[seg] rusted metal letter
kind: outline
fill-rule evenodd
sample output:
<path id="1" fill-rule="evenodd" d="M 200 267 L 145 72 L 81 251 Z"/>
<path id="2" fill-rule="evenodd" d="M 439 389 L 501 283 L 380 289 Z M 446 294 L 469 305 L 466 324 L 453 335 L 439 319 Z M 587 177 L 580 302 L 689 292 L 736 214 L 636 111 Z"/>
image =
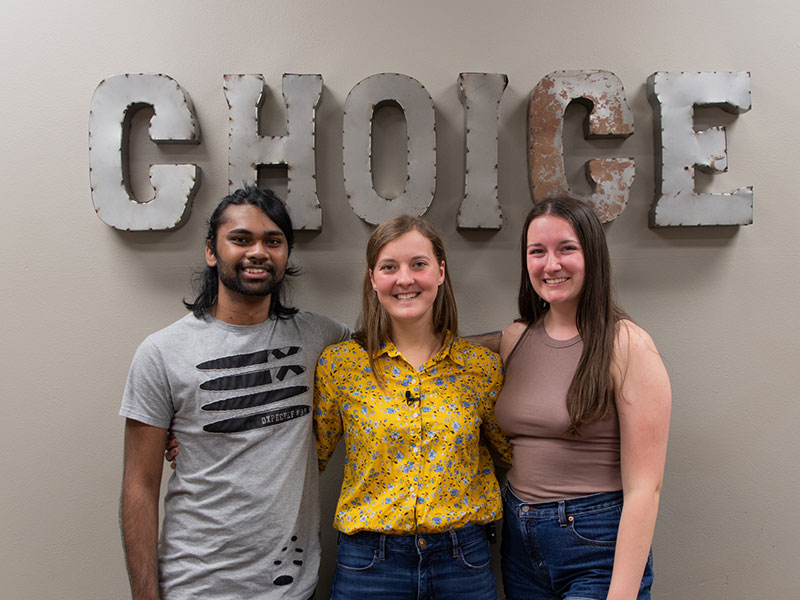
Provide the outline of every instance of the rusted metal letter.
<path id="1" fill-rule="evenodd" d="M 200 168 L 193 164 L 163 165 L 150 165 L 149 178 L 156 195 L 149 202 L 138 202 L 131 191 L 128 166 L 126 161 L 131 118 L 134 113 L 145 106 L 152 106 L 155 114 L 150 121 L 149 131 L 150 139 L 157 143 L 200 143 L 200 131 L 189 96 L 174 79 L 162 74 L 114 74 L 99 83 L 91 99 L 89 125 L 89 163 L 91 195 L 96 212 L 102 221 L 116 229 L 133 231 L 174 229 L 188 219 L 193 198 L 199 185 Z"/>
<path id="2" fill-rule="evenodd" d="M 283 74 L 282 89 L 287 115 L 287 134 L 279 136 L 259 136 L 258 131 L 258 111 L 264 100 L 263 93 L 265 84 L 263 75 L 225 74 L 224 79 L 224 91 L 229 109 L 229 188 L 231 192 L 245 183 L 256 183 L 258 165 L 288 165 L 287 206 L 295 229 L 318 230 L 322 229 L 322 213 L 317 194 L 315 151 L 315 133 L 316 111 L 321 99 L 323 80 L 320 74 Z"/>
<path id="3" fill-rule="evenodd" d="M 498 197 L 498 165 L 499 109 L 501 99 L 508 83 L 507 74 L 491 73 L 461 73 L 458 80 L 459 88 L 459 98 L 464 108 L 465 136 L 465 164 L 464 195 L 458 215 L 458 228 L 473 228 L 500 229 L 502 225 L 502 213 Z"/>
<path id="4" fill-rule="evenodd" d="M 748 225 L 753 223 L 753 188 L 749 186 L 731 192 L 715 194 L 696 194 L 694 184 L 695 166 L 707 172 L 727 172 L 726 132 L 723 126 L 700 131 L 694 130 L 693 111 L 695 106 L 718 106 L 730 113 L 738 114 L 751 110 L 750 74 L 746 72 L 655 72 L 647 80 L 648 95 L 655 114 L 654 122 L 656 149 L 656 196 L 650 212 L 650 227 L 733 225 Z"/>
<path id="5" fill-rule="evenodd" d="M 416 80 L 405 75 L 393 73 L 382 73 L 367 77 L 353 87 L 345 102 L 343 122 L 343 149 L 345 189 L 349 203 L 360 218 L 371 224 L 376 224 L 388 218 L 402 214 L 422 215 L 426 212 L 433 199 L 436 183 L 436 146 L 435 117 L 433 100 L 425 88 Z M 386 102 L 397 104 L 404 113 L 408 139 L 407 181 L 404 192 L 393 198 L 384 198 L 375 191 L 371 175 L 372 118 L 376 109 Z"/>
<path id="6" fill-rule="evenodd" d="M 585 138 L 626 138 L 634 132 L 633 114 L 627 102 L 622 83 L 616 75 L 609 71 L 556 71 L 544 77 L 535 87 L 530 98 L 528 115 L 530 175 L 534 202 L 568 194 L 578 196 L 569 190 L 563 159 L 563 121 L 566 108 L 573 100 L 583 104 L 590 110 L 586 122 Z M 635 173 L 634 158 L 603 158 L 586 162 L 586 176 L 592 188 L 592 195 L 583 199 L 589 202 L 602 222 L 607 222 L 616 218 L 625 208 Z"/>

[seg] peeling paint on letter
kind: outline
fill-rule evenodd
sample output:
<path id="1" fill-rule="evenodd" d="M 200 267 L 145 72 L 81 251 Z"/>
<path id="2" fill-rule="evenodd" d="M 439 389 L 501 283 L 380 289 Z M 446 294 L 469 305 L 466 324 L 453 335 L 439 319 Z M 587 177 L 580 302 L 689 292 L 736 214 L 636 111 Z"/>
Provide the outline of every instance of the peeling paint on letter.
<path id="1" fill-rule="evenodd" d="M 570 191 L 563 160 L 563 121 L 566 108 L 573 100 L 586 105 L 589 110 L 586 138 L 626 138 L 634 132 L 633 114 L 627 102 L 622 83 L 616 75 L 607 71 L 556 71 L 544 77 L 536 86 L 531 95 L 528 111 L 530 175 L 534 202 L 565 195 L 578 196 Z M 586 176 L 592 188 L 592 195 L 582 198 L 590 203 L 602 222 L 608 222 L 616 218 L 625 208 L 635 173 L 634 158 L 604 158 L 589 161 L 586 165 Z"/>

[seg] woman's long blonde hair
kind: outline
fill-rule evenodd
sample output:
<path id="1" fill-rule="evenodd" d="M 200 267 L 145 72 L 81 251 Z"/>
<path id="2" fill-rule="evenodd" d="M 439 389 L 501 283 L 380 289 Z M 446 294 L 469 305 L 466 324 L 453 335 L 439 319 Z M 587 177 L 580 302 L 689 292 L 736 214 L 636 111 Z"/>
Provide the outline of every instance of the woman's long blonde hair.
<path id="1" fill-rule="evenodd" d="M 374 269 L 381 251 L 385 245 L 411 231 L 417 231 L 431 242 L 436 260 L 438 264 L 445 263 L 444 282 L 439 286 L 433 306 L 432 315 L 434 334 L 443 337 L 449 332 L 457 336 L 458 324 L 457 309 L 447 265 L 445 249 L 441 238 L 436 230 L 422 218 L 405 215 L 401 215 L 382 222 L 372 233 L 367 243 L 366 254 L 367 269 L 364 278 L 362 294 L 362 308 L 357 330 L 353 337 L 367 352 L 371 369 L 379 385 L 383 387 L 384 382 L 382 374 L 376 371 L 374 360 L 383 343 L 391 337 L 391 322 L 388 314 L 379 301 L 371 282 L 370 272 Z"/>

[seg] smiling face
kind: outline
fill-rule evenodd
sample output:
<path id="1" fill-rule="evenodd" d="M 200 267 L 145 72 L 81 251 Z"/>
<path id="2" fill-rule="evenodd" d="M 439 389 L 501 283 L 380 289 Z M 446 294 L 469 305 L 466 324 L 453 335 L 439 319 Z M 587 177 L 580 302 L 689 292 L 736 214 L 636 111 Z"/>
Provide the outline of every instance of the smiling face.
<path id="1" fill-rule="evenodd" d="M 534 219 L 529 225 L 527 234 L 526 259 L 529 278 L 535 292 L 552 306 L 561 306 L 577 310 L 583 289 L 585 276 L 585 263 L 584 254 L 576 232 L 566 219 L 546 214 Z"/>
<path id="2" fill-rule="evenodd" d="M 445 281 L 445 268 L 444 261 L 437 261 L 432 242 L 417 230 L 411 230 L 384 245 L 379 252 L 373 268 L 369 270 L 372 287 L 377 293 L 378 301 L 388 314 L 393 325 L 402 322 L 418 321 L 424 319 L 432 320 L 432 308 L 440 286 Z"/>
<path id="3" fill-rule="evenodd" d="M 212 267 L 217 267 L 220 299 L 223 294 L 231 298 L 244 296 L 267 297 L 274 293 L 284 277 L 288 260 L 289 250 L 286 238 L 281 229 L 259 207 L 249 204 L 229 206 L 225 211 L 222 221 L 217 230 L 216 249 L 206 245 L 206 263 Z"/>

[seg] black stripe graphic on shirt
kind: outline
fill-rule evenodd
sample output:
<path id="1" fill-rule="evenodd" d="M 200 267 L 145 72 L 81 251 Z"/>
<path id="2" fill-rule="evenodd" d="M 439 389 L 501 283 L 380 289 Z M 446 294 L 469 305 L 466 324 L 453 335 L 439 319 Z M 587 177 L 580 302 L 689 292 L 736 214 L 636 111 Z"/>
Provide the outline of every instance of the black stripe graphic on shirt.
<path id="1" fill-rule="evenodd" d="M 202 406 L 202 409 L 208 411 L 217 411 L 241 409 L 265 405 L 272 403 L 304 393 L 310 389 L 306 386 L 290 386 L 292 387 L 281 388 L 273 390 L 218 400 Z"/>
<path id="2" fill-rule="evenodd" d="M 232 418 L 211 423 L 202 427 L 205 431 L 213 433 L 233 433 L 280 424 L 307 415 L 310 411 L 310 407 L 305 405 L 294 405 L 288 407 L 242 417 Z"/>
<path id="3" fill-rule="evenodd" d="M 281 359 L 298 353 L 302 349 L 297 346 L 287 346 L 282 348 L 262 350 L 256 352 L 229 356 L 207 361 L 196 366 L 199 370 L 224 369 L 243 367 L 266 363 L 272 357 L 275 359 Z"/>
<path id="4" fill-rule="evenodd" d="M 291 373 L 295 376 L 302 374 L 305 370 L 305 367 L 298 365 L 287 365 L 284 366 L 241 374 L 220 377 L 203 382 L 200 386 L 200 389 L 207 390 L 235 390 L 259 386 L 272 383 L 273 379 L 278 381 L 282 381 Z"/>

